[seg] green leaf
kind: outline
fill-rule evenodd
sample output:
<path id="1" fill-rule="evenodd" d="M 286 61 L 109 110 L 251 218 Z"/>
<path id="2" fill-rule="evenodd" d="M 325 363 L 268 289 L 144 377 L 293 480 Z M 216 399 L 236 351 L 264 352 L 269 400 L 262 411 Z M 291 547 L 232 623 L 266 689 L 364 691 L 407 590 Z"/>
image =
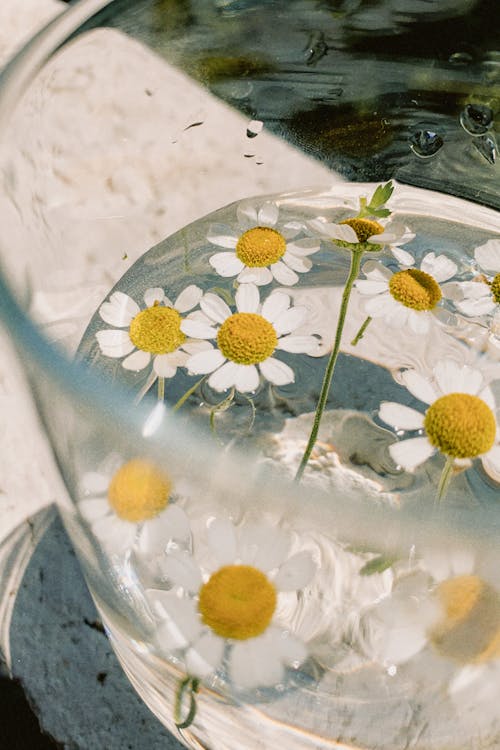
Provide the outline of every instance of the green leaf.
<path id="1" fill-rule="evenodd" d="M 371 215 L 376 217 L 383 218 L 387 217 L 391 214 L 391 210 L 389 209 L 384 208 L 380 209 L 375 209 L 370 211 Z"/>
<path id="2" fill-rule="evenodd" d="M 368 207 L 373 211 L 376 209 L 383 207 L 393 194 L 394 188 L 392 181 L 390 181 L 384 185 L 379 185 L 374 192 L 369 202 Z"/>
<path id="3" fill-rule="evenodd" d="M 390 556 L 380 555 L 374 558 L 373 558 L 366 563 L 360 570 L 360 575 L 365 576 L 370 576 L 377 573 L 381 573 L 393 565 L 397 558 Z"/>

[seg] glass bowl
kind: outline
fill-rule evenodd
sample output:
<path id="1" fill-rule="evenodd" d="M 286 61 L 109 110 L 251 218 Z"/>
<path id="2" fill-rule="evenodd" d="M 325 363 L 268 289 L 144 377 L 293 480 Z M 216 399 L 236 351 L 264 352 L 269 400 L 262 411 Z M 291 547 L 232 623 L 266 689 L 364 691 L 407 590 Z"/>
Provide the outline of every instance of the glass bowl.
<path id="1" fill-rule="evenodd" d="M 0 309 L 26 370 L 69 493 L 59 508 L 114 649 L 134 687 L 156 715 L 190 747 L 224 748 L 346 748 L 439 750 L 494 747 L 500 735 L 496 706 L 500 677 L 499 512 L 500 238 L 496 122 L 499 77 L 488 2 L 233 2 L 166 0 L 115 2 L 84 0 L 55 19 L 11 63 L 0 79 L 1 252 Z"/>

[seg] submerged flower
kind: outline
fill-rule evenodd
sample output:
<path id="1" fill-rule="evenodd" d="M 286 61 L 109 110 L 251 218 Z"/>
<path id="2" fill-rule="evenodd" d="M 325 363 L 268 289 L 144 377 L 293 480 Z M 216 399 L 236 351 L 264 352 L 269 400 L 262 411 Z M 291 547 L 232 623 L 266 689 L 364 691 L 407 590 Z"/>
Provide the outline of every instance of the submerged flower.
<path id="1" fill-rule="evenodd" d="M 464 314 L 471 317 L 491 314 L 500 309 L 500 239 L 491 239 L 474 250 L 474 257 L 483 273 L 470 281 L 453 283 L 451 296 L 457 309 Z"/>
<path id="2" fill-rule="evenodd" d="M 272 355 L 277 350 L 295 353 L 310 353 L 318 347 L 318 339 L 311 335 L 293 335 L 293 331 L 302 326 L 308 311 L 303 307 L 293 307 L 289 296 L 281 291 L 272 292 L 261 305 L 257 286 L 250 284 L 241 284 L 236 293 L 236 313 L 232 312 L 228 305 L 217 295 L 210 293 L 205 294 L 199 303 L 203 314 L 183 321 L 181 328 L 186 334 L 202 339 L 216 339 L 217 347 L 195 354 L 188 359 L 186 366 L 190 374 L 211 374 L 207 382 L 215 391 L 223 391 L 233 387 L 240 392 L 256 391 L 260 381 L 260 375 L 275 385 L 279 386 L 294 382 L 294 372 L 288 365 Z"/>
<path id="3" fill-rule="evenodd" d="M 161 621 L 156 635 L 159 646 L 169 650 L 183 649 L 187 674 L 205 679 L 220 667 L 227 649 L 229 677 L 240 688 L 278 685 L 283 681 L 286 667 L 298 667 L 307 657 L 306 646 L 279 622 L 280 593 L 302 590 L 314 576 L 315 566 L 309 554 L 301 551 L 288 558 L 289 539 L 279 528 L 250 524 L 237 531 L 231 522 L 215 519 L 208 528 L 208 545 L 215 564 L 212 570 L 203 569 L 186 553 L 168 554 L 163 571 L 177 588 L 177 592 L 149 589 L 148 598 L 156 615 Z"/>
<path id="4" fill-rule="evenodd" d="M 481 692 L 480 702 L 487 693 L 496 694 L 500 670 L 500 595 L 494 585 L 475 568 L 474 557 L 463 550 L 458 550 L 448 555 L 448 560 L 443 556 L 432 555 L 430 559 L 423 559 L 421 569 L 398 580 L 391 595 L 383 599 L 369 611 L 365 623 L 369 633 L 367 644 L 372 657 L 388 666 L 405 664 L 426 649 L 428 669 L 432 665 L 436 674 L 441 672 L 448 685 L 448 691 L 456 700 L 465 688 L 473 687 Z M 436 570 L 433 565 L 434 560 L 438 563 Z"/>
<path id="5" fill-rule="evenodd" d="M 146 557 L 153 557 L 164 551 L 169 541 L 186 539 L 190 533 L 187 516 L 180 506 L 172 502 L 174 491 L 172 481 L 166 473 L 150 460 L 136 457 L 124 463 L 113 457 L 104 471 L 87 473 L 83 478 L 82 491 L 84 498 L 78 504 L 80 512 L 90 525 L 94 534 L 109 552 L 119 554 L 136 545 L 139 553 Z"/>
<path id="6" fill-rule="evenodd" d="M 420 269 L 405 267 L 394 273 L 377 261 L 372 261 L 364 265 L 363 270 L 367 278 L 357 281 L 355 285 L 358 291 L 368 298 L 364 306 L 365 312 L 373 318 L 383 318 L 387 324 L 396 327 L 408 326 L 414 333 L 422 334 L 427 332 L 442 296 L 440 283 L 452 277 L 457 271 L 457 265 L 444 255 L 437 256 L 432 252 L 425 255 L 420 265 Z"/>
<path id="7" fill-rule="evenodd" d="M 412 256 L 405 251 L 399 250 L 400 246 L 412 240 L 416 236 L 407 227 L 396 222 L 391 222 L 385 225 L 372 219 L 360 218 L 350 218 L 337 223 L 332 223 L 319 219 L 308 222 L 311 229 L 327 239 L 331 240 L 338 246 L 371 252 L 380 252 L 387 244 L 397 259 L 404 258 L 406 262 L 411 262 Z"/>
<path id="8" fill-rule="evenodd" d="M 206 343 L 189 339 L 181 329 L 182 314 L 191 310 L 197 305 L 202 296 L 202 291 L 199 287 L 192 285 L 184 289 L 173 304 L 165 295 L 163 288 L 149 288 L 144 295 L 145 308 L 141 309 L 137 303 L 128 295 L 119 291 L 113 293 L 108 302 L 103 303 L 99 310 L 100 318 L 115 328 L 98 331 L 96 337 L 103 356 L 115 358 L 125 357 L 121 365 L 126 369 L 136 371 L 145 369 L 153 357 L 153 371 L 158 377 L 170 378 L 174 377 L 179 366 L 184 366 L 189 355 L 206 348 Z"/>
<path id="9" fill-rule="evenodd" d="M 485 383 L 481 372 L 468 366 L 460 366 L 452 361 L 443 361 L 434 366 L 432 378 L 426 378 L 414 370 L 407 370 L 400 376 L 411 394 L 430 406 L 424 414 L 412 408 L 393 402 L 382 402 L 378 416 L 396 430 L 421 430 L 425 435 L 403 440 L 389 446 L 390 453 L 395 462 L 410 471 L 422 464 L 437 451 L 463 465 L 463 461 L 479 457 L 489 475 L 500 482 L 500 433 L 497 421 L 495 400 L 491 389 Z"/>
<path id="10" fill-rule="evenodd" d="M 295 220 L 282 224 L 278 223 L 279 213 L 278 206 L 272 202 L 267 202 L 257 209 L 252 203 L 244 202 L 237 207 L 238 228 L 236 232 L 224 225 L 211 225 L 207 239 L 212 244 L 229 250 L 211 255 L 209 262 L 219 275 L 226 277 L 236 277 L 239 283 L 253 283 L 259 286 L 269 284 L 274 278 L 281 284 L 288 286 L 296 284 L 299 279 L 297 273 L 304 273 L 310 270 L 312 264 L 307 256 L 319 250 L 320 240 L 309 238 L 296 239 L 303 229 L 303 225 Z"/>

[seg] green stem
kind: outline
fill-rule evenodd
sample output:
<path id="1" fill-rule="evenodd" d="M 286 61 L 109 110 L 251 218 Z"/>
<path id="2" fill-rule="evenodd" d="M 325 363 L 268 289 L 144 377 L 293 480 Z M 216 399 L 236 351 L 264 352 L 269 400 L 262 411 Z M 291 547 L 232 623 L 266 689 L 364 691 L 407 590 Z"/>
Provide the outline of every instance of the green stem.
<path id="1" fill-rule="evenodd" d="M 320 394 L 317 405 L 313 425 L 305 451 L 303 455 L 295 477 L 295 481 L 300 481 L 316 441 L 322 416 L 326 405 L 337 359 L 339 354 L 342 335 L 350 296 L 354 282 L 358 276 L 360 268 L 363 250 L 351 250 L 351 263 L 348 277 L 343 292 L 336 332 L 334 344 L 325 372 Z"/>
<path id="2" fill-rule="evenodd" d="M 351 342 L 352 347 L 357 345 L 357 344 L 362 338 L 366 329 L 372 320 L 372 316 L 368 316 L 365 320 L 364 322 Z"/>
<path id="3" fill-rule="evenodd" d="M 164 401 L 165 395 L 165 378 L 160 376 L 158 378 L 158 401 Z"/>
<path id="4" fill-rule="evenodd" d="M 205 375 L 199 380 L 190 388 L 183 394 L 172 408 L 174 412 L 181 408 L 182 406 L 204 381 L 207 376 Z"/>
<path id="5" fill-rule="evenodd" d="M 436 505 L 440 503 L 446 495 L 453 472 L 454 464 L 454 460 L 452 456 L 447 456 L 446 461 L 441 474 L 439 482 L 436 496 L 435 501 Z"/>
<path id="6" fill-rule="evenodd" d="M 184 729 L 190 726 L 195 719 L 197 708 L 195 695 L 198 691 L 199 687 L 199 679 L 189 676 L 180 681 L 178 687 L 175 698 L 174 711 L 174 721 L 178 729 Z M 183 720 L 181 715 L 183 702 L 185 695 L 188 691 L 190 700 L 189 709 L 185 718 Z"/>

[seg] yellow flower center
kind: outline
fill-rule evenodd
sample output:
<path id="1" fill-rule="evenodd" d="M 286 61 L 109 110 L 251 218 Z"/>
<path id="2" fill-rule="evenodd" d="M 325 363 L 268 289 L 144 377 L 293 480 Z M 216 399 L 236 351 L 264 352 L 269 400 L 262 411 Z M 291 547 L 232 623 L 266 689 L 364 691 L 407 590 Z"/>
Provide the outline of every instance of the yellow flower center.
<path id="1" fill-rule="evenodd" d="M 156 516 L 168 506 L 172 485 L 168 477 L 151 462 L 143 459 L 133 459 L 124 464 L 113 476 L 108 489 L 108 502 L 120 519 L 136 523 L 150 519 Z"/>
<path id="2" fill-rule="evenodd" d="M 435 307 L 442 297 L 441 289 L 435 279 L 430 275 L 418 269 L 408 269 L 394 273 L 389 282 L 389 290 L 394 299 L 405 306 L 418 311 L 431 310 Z"/>
<path id="3" fill-rule="evenodd" d="M 500 305 L 500 273 L 493 278 L 490 286 L 493 297 L 496 303 Z"/>
<path id="4" fill-rule="evenodd" d="M 437 586 L 436 595 L 444 610 L 444 617 L 430 633 L 430 641 L 441 655 L 463 664 L 485 662 L 500 656 L 500 596 L 491 586 L 475 575 L 463 575 L 444 581 Z"/>
<path id="5" fill-rule="evenodd" d="M 264 267 L 276 263 L 284 254 L 286 250 L 286 242 L 284 237 L 277 231 L 271 228 L 259 226 L 251 229 L 242 234 L 237 243 L 236 250 L 237 257 L 248 267 Z"/>
<path id="6" fill-rule="evenodd" d="M 217 336 L 217 342 L 220 350 L 225 357 L 239 364 L 255 364 L 266 360 L 275 350 L 278 340 L 276 332 L 272 324 L 259 314 L 242 312 L 233 314 L 222 323 Z"/>
<path id="7" fill-rule="evenodd" d="M 429 441 L 443 453 L 454 458 L 473 458 L 489 451 L 494 444 L 496 432 L 496 422 L 494 414 L 488 405 L 481 399 L 474 395 L 463 393 L 451 393 L 438 398 L 428 409 L 425 416 L 424 425 Z"/>
<path id="8" fill-rule="evenodd" d="M 129 334 L 132 343 L 139 349 L 156 355 L 169 353 L 175 351 L 187 338 L 180 328 L 182 319 L 177 310 L 154 303 L 154 305 L 140 312 L 135 316 L 130 325 Z"/>
<path id="9" fill-rule="evenodd" d="M 276 607 L 277 596 L 275 587 L 261 571 L 251 566 L 243 565 L 231 565 L 220 568 L 200 589 L 198 608 L 202 621 L 221 637 L 244 640 L 255 637 L 264 632 L 270 623 Z"/>

